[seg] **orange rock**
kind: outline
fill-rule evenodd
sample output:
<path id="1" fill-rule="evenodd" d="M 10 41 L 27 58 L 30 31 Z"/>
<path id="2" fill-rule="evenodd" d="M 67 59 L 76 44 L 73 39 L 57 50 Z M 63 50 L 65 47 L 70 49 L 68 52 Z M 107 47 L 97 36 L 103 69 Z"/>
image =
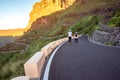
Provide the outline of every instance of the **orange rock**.
<path id="1" fill-rule="evenodd" d="M 27 31 L 31 26 L 31 25 L 36 19 L 41 17 L 44 16 L 50 15 L 50 14 L 55 12 L 58 11 L 62 10 L 72 5 L 75 0 L 43 0 L 40 2 L 38 2 L 33 5 L 33 9 L 30 13 L 30 20 L 28 25 L 25 30 Z"/>

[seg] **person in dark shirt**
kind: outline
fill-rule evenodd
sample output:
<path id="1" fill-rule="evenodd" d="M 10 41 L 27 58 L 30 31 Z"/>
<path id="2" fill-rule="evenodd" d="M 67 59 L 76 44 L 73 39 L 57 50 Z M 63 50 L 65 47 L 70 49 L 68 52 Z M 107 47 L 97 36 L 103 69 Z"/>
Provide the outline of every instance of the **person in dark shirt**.
<path id="1" fill-rule="evenodd" d="M 78 43 L 78 32 L 75 32 L 74 38 L 75 37 L 74 43 Z"/>

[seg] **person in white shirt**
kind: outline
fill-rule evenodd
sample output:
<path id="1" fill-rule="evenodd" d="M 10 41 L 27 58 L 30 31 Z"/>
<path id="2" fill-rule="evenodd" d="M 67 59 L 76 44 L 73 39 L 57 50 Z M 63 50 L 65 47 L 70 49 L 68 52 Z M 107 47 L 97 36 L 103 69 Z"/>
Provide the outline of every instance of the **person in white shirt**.
<path id="1" fill-rule="evenodd" d="M 68 35 L 68 41 L 71 45 L 72 36 L 72 32 L 73 31 L 69 30 Z"/>

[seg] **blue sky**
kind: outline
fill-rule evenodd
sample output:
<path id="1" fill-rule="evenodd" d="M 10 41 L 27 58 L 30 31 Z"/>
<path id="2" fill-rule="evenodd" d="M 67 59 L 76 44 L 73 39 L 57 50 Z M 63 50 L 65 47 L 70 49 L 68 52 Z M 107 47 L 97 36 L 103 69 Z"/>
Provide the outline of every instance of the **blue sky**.
<path id="1" fill-rule="evenodd" d="M 29 14 L 32 9 L 32 7 L 35 2 L 39 2 L 41 0 L 0 0 L 0 29 L 9 29 L 22 28 L 26 27 L 28 23 L 29 19 Z"/>

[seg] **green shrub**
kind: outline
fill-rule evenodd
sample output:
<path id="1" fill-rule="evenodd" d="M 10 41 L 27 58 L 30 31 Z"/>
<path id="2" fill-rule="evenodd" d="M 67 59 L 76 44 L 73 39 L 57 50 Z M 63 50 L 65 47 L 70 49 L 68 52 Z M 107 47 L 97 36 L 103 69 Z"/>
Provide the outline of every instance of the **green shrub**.
<path id="1" fill-rule="evenodd" d="M 113 17 L 108 23 L 109 26 L 114 27 L 120 27 L 120 16 L 118 17 Z"/>
<path id="2" fill-rule="evenodd" d="M 114 17 L 111 18 L 107 24 L 111 27 L 120 27 L 120 10 L 119 10 L 115 13 Z"/>
<path id="3" fill-rule="evenodd" d="M 113 46 L 115 45 L 111 42 L 106 42 L 104 44 L 109 46 Z"/>
<path id="4" fill-rule="evenodd" d="M 100 20 L 100 17 L 95 15 L 91 15 L 93 16 L 88 16 L 81 18 L 79 22 L 69 28 L 70 29 L 74 32 L 73 33 L 77 31 L 79 33 L 90 34 L 91 36 L 92 33 L 96 28 L 97 27 L 99 26 L 96 26 Z M 68 30 L 67 29 L 67 31 L 68 31 Z"/>

